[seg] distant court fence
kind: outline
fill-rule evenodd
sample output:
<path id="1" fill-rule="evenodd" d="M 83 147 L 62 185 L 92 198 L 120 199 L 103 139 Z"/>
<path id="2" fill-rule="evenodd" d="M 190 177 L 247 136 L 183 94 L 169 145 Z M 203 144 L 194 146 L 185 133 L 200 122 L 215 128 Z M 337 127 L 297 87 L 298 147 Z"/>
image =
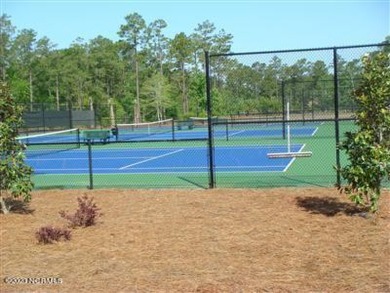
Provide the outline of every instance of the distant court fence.
<path id="1" fill-rule="evenodd" d="M 206 53 L 206 75 L 207 117 L 194 117 L 181 121 L 170 119 L 153 122 L 134 124 L 125 119 L 119 119 L 114 123 L 102 122 L 95 111 L 83 112 L 79 118 L 76 113 L 66 108 L 59 126 L 47 127 L 50 120 L 46 120 L 45 134 L 21 133 L 20 141 L 26 145 L 27 162 L 35 170 L 33 178 L 36 188 L 109 188 L 113 187 L 136 188 L 253 188 L 299 186 L 332 186 L 343 181 L 336 169 L 348 163 L 346 155 L 336 147 L 345 137 L 345 132 L 355 130 L 354 113 L 356 106 L 352 97 L 353 91 L 359 87 L 362 71 L 361 59 L 363 55 L 390 49 L 388 44 L 311 49 L 222 54 Z M 36 116 L 48 117 L 50 111 L 46 110 Z M 31 130 L 32 120 L 27 119 L 26 128 Z M 389 182 L 383 182 L 384 186 L 390 187 Z M 272 157 L 275 153 L 283 156 Z M 56 128 L 70 129 L 65 131 Z"/>

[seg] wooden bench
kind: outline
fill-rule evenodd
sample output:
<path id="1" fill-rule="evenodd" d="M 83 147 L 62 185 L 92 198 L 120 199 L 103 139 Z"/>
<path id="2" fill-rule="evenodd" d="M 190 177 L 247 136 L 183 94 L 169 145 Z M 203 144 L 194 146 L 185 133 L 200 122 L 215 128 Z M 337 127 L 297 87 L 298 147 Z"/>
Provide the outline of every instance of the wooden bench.
<path id="1" fill-rule="evenodd" d="M 88 141 L 95 142 L 95 140 L 99 140 L 101 142 L 105 143 L 110 139 L 111 135 L 112 134 L 110 130 L 85 130 L 81 131 L 81 139 L 82 139 L 85 141 L 83 142 Z"/>

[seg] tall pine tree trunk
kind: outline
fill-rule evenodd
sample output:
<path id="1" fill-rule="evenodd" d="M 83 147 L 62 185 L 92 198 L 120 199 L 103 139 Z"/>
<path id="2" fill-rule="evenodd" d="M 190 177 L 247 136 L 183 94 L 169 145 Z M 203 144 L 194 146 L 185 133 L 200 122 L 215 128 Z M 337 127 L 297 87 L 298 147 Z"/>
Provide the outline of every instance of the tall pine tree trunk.
<path id="1" fill-rule="evenodd" d="M 117 125 L 116 124 L 115 112 L 114 107 L 114 100 L 111 96 L 111 86 L 109 82 L 107 84 L 107 96 L 109 97 L 108 102 L 109 100 L 109 106 L 110 120 L 111 126 Z"/>
<path id="2" fill-rule="evenodd" d="M 33 81 L 32 76 L 32 72 L 30 68 L 29 73 L 29 83 L 30 99 L 30 110 L 32 113 L 33 109 L 33 90 L 32 79 Z"/>
<path id="3" fill-rule="evenodd" d="M 56 97 L 57 111 L 61 110 L 60 109 L 60 103 L 59 88 L 59 78 L 57 73 L 56 78 Z"/>
<path id="4" fill-rule="evenodd" d="M 110 118 L 111 126 L 114 126 L 116 124 L 115 121 L 115 116 L 114 105 L 113 100 L 111 97 L 109 100 L 109 108 Z"/>
<path id="5" fill-rule="evenodd" d="M 139 79 L 139 67 L 137 57 L 137 53 L 136 56 L 135 66 L 136 78 L 136 98 L 134 108 L 134 123 L 139 123 L 141 122 L 140 99 Z"/>
<path id="6" fill-rule="evenodd" d="M 186 87 L 185 72 L 184 63 L 182 63 L 182 98 L 182 102 L 183 112 L 184 114 L 188 114 L 189 110 L 188 103 L 188 97 L 186 91 Z"/>

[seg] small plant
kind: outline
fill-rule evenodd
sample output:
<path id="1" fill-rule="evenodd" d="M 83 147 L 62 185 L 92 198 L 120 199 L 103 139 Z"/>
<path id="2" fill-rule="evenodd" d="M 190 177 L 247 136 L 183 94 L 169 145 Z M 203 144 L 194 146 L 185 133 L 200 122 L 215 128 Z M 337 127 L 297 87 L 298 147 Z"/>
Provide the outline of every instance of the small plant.
<path id="1" fill-rule="evenodd" d="M 38 243 L 47 244 L 51 244 L 55 241 L 60 241 L 62 238 L 65 242 L 71 239 L 71 231 L 63 228 L 59 228 L 51 226 L 42 226 L 35 234 L 36 238 L 38 241 Z"/>
<path id="2" fill-rule="evenodd" d="M 78 208 L 74 214 L 69 214 L 64 211 L 60 211 L 59 213 L 61 217 L 69 221 L 69 227 L 73 228 L 78 227 L 86 227 L 90 226 L 95 225 L 97 218 L 102 215 L 99 213 L 99 209 L 93 201 L 93 198 L 89 198 L 85 195 L 78 199 Z"/>

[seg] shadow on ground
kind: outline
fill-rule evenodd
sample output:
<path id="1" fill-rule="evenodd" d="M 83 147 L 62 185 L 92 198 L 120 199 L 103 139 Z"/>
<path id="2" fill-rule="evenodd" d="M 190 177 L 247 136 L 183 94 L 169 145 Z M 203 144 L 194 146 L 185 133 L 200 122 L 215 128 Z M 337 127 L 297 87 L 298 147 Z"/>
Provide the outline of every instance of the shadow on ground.
<path id="1" fill-rule="evenodd" d="M 302 208 L 311 213 L 316 214 L 321 214 L 329 217 L 334 216 L 338 214 L 343 214 L 351 216 L 357 215 L 364 216 L 367 214 L 367 211 L 357 207 L 354 204 L 342 202 L 337 198 L 333 197 L 296 197 L 296 203 L 298 207 Z"/>
<path id="2" fill-rule="evenodd" d="M 10 209 L 11 213 L 18 214 L 32 214 L 34 211 L 34 209 L 31 209 L 28 203 L 21 200 L 10 198 L 6 198 L 5 200 L 4 198 L 5 203 Z"/>

